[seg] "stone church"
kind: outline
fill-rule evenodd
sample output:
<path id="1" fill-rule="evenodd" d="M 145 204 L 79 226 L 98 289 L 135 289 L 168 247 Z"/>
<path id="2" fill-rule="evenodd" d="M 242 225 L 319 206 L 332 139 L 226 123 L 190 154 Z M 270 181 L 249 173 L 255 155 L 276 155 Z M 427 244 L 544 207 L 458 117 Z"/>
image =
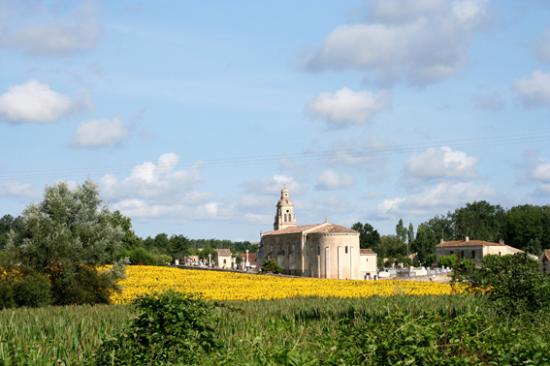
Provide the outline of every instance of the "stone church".
<path id="1" fill-rule="evenodd" d="M 258 253 L 259 263 L 263 263 L 267 260 L 275 260 L 286 274 L 311 277 L 338 279 L 364 279 L 360 266 L 360 256 L 359 233 L 346 227 L 326 222 L 320 224 L 302 225 L 297 225 L 297 219 L 294 206 L 289 196 L 289 188 L 283 187 L 280 198 L 277 204 L 273 231 L 263 232 L 261 236 L 260 248 Z"/>

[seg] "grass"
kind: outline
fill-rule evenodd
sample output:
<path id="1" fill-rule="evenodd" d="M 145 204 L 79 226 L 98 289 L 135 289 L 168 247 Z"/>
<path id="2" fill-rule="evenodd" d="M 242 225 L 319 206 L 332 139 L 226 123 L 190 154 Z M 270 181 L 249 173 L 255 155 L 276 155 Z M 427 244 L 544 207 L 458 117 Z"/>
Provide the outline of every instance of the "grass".
<path id="1" fill-rule="evenodd" d="M 389 308 L 403 308 L 412 313 L 425 308 L 446 308 L 449 297 L 433 296 L 395 296 L 391 297 L 375 297 L 360 299 L 307 298 L 246 302 L 224 302 L 216 311 L 216 330 L 226 346 L 219 357 L 228 360 L 240 360 L 241 364 L 253 364 L 267 355 L 262 353 L 298 349 L 310 352 L 318 349 L 317 339 L 331 331 L 344 313 L 361 309 L 373 315 L 385 313 Z M 49 307 L 37 309 L 17 309 L 0 311 L 0 365 L 82 365 L 92 362 L 94 353 L 103 339 L 116 333 L 131 317 L 130 307 L 121 305 Z M 466 296 L 452 298 L 452 306 L 459 308 L 473 307 L 477 304 L 474 298 Z"/>

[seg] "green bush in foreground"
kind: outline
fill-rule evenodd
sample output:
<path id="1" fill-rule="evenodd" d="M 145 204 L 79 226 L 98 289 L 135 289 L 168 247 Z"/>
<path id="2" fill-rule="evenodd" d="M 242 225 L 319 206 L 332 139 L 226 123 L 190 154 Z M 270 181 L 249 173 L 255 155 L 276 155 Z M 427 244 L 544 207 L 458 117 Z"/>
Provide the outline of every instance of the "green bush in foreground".
<path id="1" fill-rule="evenodd" d="M 150 296 L 143 297 L 135 301 L 134 305 L 138 314 L 128 327 L 116 336 L 103 344 L 97 355 L 96 365 L 199 365 L 201 358 L 219 347 L 213 328 L 210 324 L 212 306 L 198 298 L 173 292 L 167 292 L 158 297 Z"/>

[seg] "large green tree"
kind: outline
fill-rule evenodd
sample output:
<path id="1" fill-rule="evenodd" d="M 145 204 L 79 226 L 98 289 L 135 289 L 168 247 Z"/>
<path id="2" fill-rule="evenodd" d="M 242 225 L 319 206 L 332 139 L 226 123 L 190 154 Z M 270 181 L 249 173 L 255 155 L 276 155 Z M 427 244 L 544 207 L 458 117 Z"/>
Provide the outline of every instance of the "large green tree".
<path id="1" fill-rule="evenodd" d="M 476 201 L 478 202 L 469 203 L 464 207 L 455 210 L 452 215 L 452 219 L 454 228 L 454 237 L 457 239 L 463 239 L 467 236 L 474 239 L 491 241 L 495 242 L 503 238 L 503 230 L 506 214 L 502 207 L 498 205 L 492 205 L 486 201 Z"/>
<path id="2" fill-rule="evenodd" d="M 352 229 L 357 231 L 360 235 L 360 248 L 372 248 L 377 246 L 380 242 L 380 235 L 377 230 L 375 230 L 373 226 L 367 223 L 356 222 L 358 223 L 353 224 Z"/>
<path id="3" fill-rule="evenodd" d="M 96 267 L 100 264 L 110 262 L 122 242 L 124 231 L 122 227 L 114 224 L 113 215 L 101 201 L 97 186 L 90 181 L 86 182 L 72 190 L 65 182 L 46 188 L 44 198 L 40 203 L 31 205 L 25 209 L 22 215 L 23 230 L 11 234 L 8 240 L 9 251 L 15 252 L 19 267 L 47 275 L 51 281 L 52 293 L 55 304 L 107 302 L 111 291 L 115 288 L 114 281 L 121 274 L 115 270 L 100 273 Z"/>

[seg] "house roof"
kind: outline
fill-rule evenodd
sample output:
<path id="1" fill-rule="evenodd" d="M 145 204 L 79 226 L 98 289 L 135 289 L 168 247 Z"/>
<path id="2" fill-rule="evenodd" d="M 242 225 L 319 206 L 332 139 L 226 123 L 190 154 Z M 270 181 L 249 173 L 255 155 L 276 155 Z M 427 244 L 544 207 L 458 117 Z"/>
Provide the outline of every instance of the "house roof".
<path id="1" fill-rule="evenodd" d="M 265 236 L 277 235 L 294 234 L 300 234 L 305 232 L 310 233 L 357 233 L 356 231 L 349 228 L 343 226 L 329 223 L 321 223 L 323 224 L 302 225 L 285 228 L 285 229 L 270 231 L 262 233 L 262 237 Z"/>
<path id="2" fill-rule="evenodd" d="M 248 253 L 248 259 L 249 263 L 256 263 L 256 259 L 257 257 L 256 253 Z M 241 253 L 241 257 L 243 261 L 246 260 L 246 253 Z"/>
<path id="3" fill-rule="evenodd" d="M 360 255 L 376 255 L 376 254 L 372 249 L 368 248 L 362 248 L 364 249 L 360 249 Z"/>
<path id="4" fill-rule="evenodd" d="M 442 248 L 465 247 L 475 247 L 484 246 L 482 247 L 491 246 L 507 246 L 506 244 L 502 243 L 495 243 L 486 241 L 478 240 L 460 240 L 456 241 L 444 241 L 436 245 L 436 248 Z"/>
<path id="5" fill-rule="evenodd" d="M 230 249 L 223 248 L 221 249 L 216 249 L 218 257 L 219 256 L 231 256 L 231 252 Z"/>

